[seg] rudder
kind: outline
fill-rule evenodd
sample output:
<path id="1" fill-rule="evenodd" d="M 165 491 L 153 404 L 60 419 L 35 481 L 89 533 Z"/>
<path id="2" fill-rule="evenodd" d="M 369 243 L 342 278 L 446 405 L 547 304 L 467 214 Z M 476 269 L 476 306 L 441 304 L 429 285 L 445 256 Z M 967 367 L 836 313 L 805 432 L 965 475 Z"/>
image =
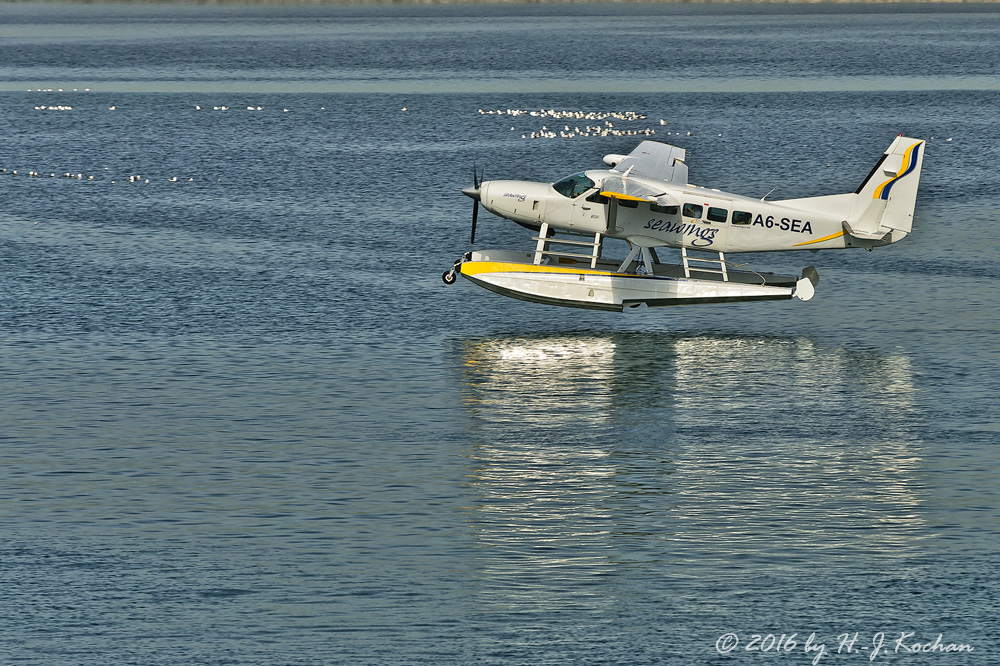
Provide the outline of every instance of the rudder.
<path id="1" fill-rule="evenodd" d="M 891 233 L 890 242 L 895 242 L 911 231 L 913 215 L 923 157 L 924 141 L 899 135 L 888 148 L 856 192 L 848 220 L 844 223 L 850 234 L 859 238 L 880 239 Z"/>

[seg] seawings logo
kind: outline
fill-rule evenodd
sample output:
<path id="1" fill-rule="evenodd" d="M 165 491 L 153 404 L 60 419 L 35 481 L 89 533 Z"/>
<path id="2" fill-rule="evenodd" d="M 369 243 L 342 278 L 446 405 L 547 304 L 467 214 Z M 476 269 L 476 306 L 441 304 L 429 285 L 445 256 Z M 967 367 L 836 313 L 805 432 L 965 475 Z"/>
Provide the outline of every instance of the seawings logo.
<path id="1" fill-rule="evenodd" d="M 526 198 L 526 195 L 522 194 L 511 193 L 507 192 L 502 195 L 503 197 L 516 199 L 519 202 L 524 202 Z"/>
<path id="2" fill-rule="evenodd" d="M 702 247 L 711 246 L 719 229 L 717 228 L 703 227 L 698 225 L 679 222 L 650 219 L 643 228 L 671 233 L 679 233 L 683 235 L 690 235 L 695 237 L 691 241 L 691 246 Z"/>

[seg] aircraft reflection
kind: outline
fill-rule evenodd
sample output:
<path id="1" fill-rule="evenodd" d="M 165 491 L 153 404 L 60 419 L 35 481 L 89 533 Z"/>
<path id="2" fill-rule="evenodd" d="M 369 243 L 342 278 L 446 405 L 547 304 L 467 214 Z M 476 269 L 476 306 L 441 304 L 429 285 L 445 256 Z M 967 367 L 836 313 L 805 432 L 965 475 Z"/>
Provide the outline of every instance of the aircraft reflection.
<path id="1" fill-rule="evenodd" d="M 483 571 L 501 576 L 507 585 L 536 579 L 542 572 L 602 575 L 622 566 L 648 566 L 652 561 L 701 567 L 731 565 L 732 559 L 798 568 L 826 557 L 845 558 L 878 552 L 891 556 L 903 554 L 928 534 L 921 508 L 921 446 L 912 367 L 905 353 L 825 347 L 806 337 L 648 334 L 625 333 L 478 338 L 461 341 L 458 349 L 463 397 L 469 420 L 470 484 L 477 499 L 469 514 L 483 551 Z"/>
<path id="2" fill-rule="evenodd" d="M 612 378 L 616 344 L 612 339 L 597 337 L 559 337 L 555 338 L 477 340 L 466 343 L 463 352 L 463 366 L 466 376 L 464 397 L 466 406 L 479 419 L 504 422 L 509 421 L 546 428 L 572 424 L 580 425 L 597 424 L 607 418 L 612 406 L 608 386 Z"/>

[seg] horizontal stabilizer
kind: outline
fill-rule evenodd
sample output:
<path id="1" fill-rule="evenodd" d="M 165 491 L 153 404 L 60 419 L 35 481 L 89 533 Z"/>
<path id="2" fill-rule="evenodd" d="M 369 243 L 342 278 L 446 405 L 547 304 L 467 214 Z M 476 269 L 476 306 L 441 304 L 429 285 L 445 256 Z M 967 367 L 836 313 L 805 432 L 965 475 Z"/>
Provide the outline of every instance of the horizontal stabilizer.
<path id="1" fill-rule="evenodd" d="M 845 230 L 855 237 L 867 239 L 880 239 L 891 230 L 880 226 L 888 201 L 880 199 L 874 199 L 869 204 L 858 219 L 844 222 Z"/>

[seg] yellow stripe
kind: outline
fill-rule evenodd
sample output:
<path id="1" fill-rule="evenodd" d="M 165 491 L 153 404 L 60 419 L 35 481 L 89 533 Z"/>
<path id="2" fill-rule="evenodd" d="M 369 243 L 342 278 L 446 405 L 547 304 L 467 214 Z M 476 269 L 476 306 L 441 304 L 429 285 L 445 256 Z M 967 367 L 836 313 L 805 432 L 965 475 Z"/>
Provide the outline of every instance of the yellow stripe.
<path id="1" fill-rule="evenodd" d="M 506 262 L 474 261 L 461 263 L 460 268 L 461 273 L 467 275 L 477 275 L 483 273 L 508 273 L 506 272 L 577 274 L 613 276 L 622 274 L 617 273 L 564 267 Z"/>
<path id="2" fill-rule="evenodd" d="M 840 237 L 844 235 L 846 231 L 840 231 L 840 232 L 821 238 L 817 239 L 796 244 L 792 247 L 803 246 L 818 243 Z"/>
<path id="3" fill-rule="evenodd" d="M 922 142 L 918 142 L 907 149 L 904 154 L 904 159 L 898 173 L 887 181 L 881 184 L 874 192 L 873 199 L 877 199 L 880 198 L 882 190 L 891 183 L 901 177 L 902 174 L 905 174 L 909 166 L 909 162 L 911 158 L 911 154 L 914 148 Z"/>
<path id="4" fill-rule="evenodd" d="M 599 193 L 603 196 L 607 196 L 613 198 L 620 199 L 643 202 L 647 202 L 647 199 L 633 196 L 616 192 L 608 191 L 602 191 Z"/>

